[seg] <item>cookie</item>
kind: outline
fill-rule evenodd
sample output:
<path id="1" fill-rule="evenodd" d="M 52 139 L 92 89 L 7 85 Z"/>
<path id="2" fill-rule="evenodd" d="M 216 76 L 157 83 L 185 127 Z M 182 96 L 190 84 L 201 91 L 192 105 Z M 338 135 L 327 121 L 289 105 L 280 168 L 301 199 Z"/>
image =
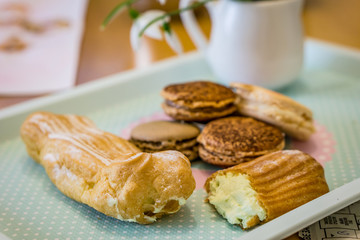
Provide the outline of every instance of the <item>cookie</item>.
<path id="1" fill-rule="evenodd" d="M 237 97 L 236 103 L 239 113 L 243 115 L 253 117 L 273 125 L 279 128 L 288 135 L 299 140 L 306 141 L 315 131 L 313 120 L 312 111 L 303 105 L 288 97 L 279 93 L 257 86 L 238 83 L 232 83 L 231 85 L 235 90 Z"/>
<path id="2" fill-rule="evenodd" d="M 177 150 L 183 153 L 191 161 L 198 157 L 198 145 L 196 139 L 200 132 L 199 128 L 192 124 L 182 123 L 174 121 L 154 121 L 141 124 L 132 129 L 131 134 L 131 140 L 137 147 L 146 152 L 156 152 L 166 150 Z"/>
<path id="3" fill-rule="evenodd" d="M 206 162 L 215 165 L 226 167 L 236 165 L 243 162 L 250 161 L 257 157 L 276 151 L 283 149 L 285 144 L 284 135 L 279 129 L 260 121 L 247 117 L 243 117 L 233 116 L 214 120 L 205 125 L 203 130 L 196 140 L 199 142 L 199 154 L 201 159 Z"/>
<path id="4" fill-rule="evenodd" d="M 236 166 L 215 172 L 207 180 L 205 184 L 205 188 L 208 194 L 208 200 L 216 209 L 229 223 L 239 225 L 244 229 L 248 229 L 260 223 L 265 223 L 320 196 L 328 192 L 329 190 L 324 174 L 324 170 L 320 164 L 313 158 L 309 155 L 297 150 L 284 150 L 268 154 L 260 157 L 250 162 L 240 164 Z"/>
<path id="5" fill-rule="evenodd" d="M 229 115 L 236 111 L 234 103 L 236 96 L 231 89 L 217 83 L 206 81 L 195 81 L 185 83 L 169 85 L 162 90 L 161 95 L 165 100 L 162 107 L 166 114 L 177 120 L 205 122 L 211 120 Z"/>

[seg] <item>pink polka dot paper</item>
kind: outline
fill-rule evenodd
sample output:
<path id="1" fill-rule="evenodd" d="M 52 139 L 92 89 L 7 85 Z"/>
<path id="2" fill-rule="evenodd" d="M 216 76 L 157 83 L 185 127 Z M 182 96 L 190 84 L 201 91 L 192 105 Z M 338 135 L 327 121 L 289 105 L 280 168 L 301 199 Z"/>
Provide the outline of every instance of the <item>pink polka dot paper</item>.
<path id="1" fill-rule="evenodd" d="M 332 154 L 335 152 L 335 141 L 331 133 L 327 131 L 325 127 L 321 125 L 317 122 L 315 124 L 316 132 L 312 135 L 308 141 L 298 141 L 294 139 L 290 139 L 290 143 L 288 144 L 290 149 L 297 149 L 307 153 L 314 157 L 320 164 L 324 165 L 326 162 L 331 161 Z M 173 120 L 163 112 L 157 112 L 153 114 L 142 118 L 132 123 L 122 131 L 121 130 L 120 136 L 129 140 L 131 129 L 140 124 L 152 121 L 161 120 Z M 215 170 L 208 170 L 193 168 L 193 174 L 196 181 L 196 190 L 203 188 L 206 180 Z"/>
<path id="2" fill-rule="evenodd" d="M 315 123 L 316 132 L 312 135 L 308 141 L 299 141 L 292 139 L 291 142 L 291 148 L 300 150 L 309 154 L 315 158 L 319 163 L 323 165 L 332 159 L 332 155 L 335 151 L 335 141 L 332 134 L 324 127 L 326 126 L 320 125 L 317 121 Z"/>
<path id="3" fill-rule="evenodd" d="M 323 165 L 325 164 L 325 162 L 331 161 L 332 154 L 335 152 L 335 145 L 336 143 L 331 133 L 324 126 L 319 123 L 315 121 L 315 129 L 316 129 L 315 133 L 311 136 L 309 140 L 305 141 L 300 141 L 293 139 L 290 140 L 290 149 L 297 149 L 307 153 L 314 157 L 317 161 Z M 131 129 L 140 124 L 147 122 L 159 120 L 173 120 L 163 112 L 157 112 L 149 116 L 144 117 L 132 123 L 127 127 L 121 131 L 120 136 L 126 139 L 130 138 Z"/>

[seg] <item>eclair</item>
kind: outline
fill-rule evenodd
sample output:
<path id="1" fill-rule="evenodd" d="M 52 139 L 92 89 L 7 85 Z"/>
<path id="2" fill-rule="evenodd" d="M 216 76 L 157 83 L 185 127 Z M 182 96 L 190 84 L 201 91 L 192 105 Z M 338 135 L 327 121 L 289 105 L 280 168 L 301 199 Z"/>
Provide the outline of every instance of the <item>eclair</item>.
<path id="1" fill-rule="evenodd" d="M 231 83 L 230 86 L 233 87 L 237 97 L 235 105 L 236 105 L 239 113 L 243 115 L 255 118 L 273 125 L 277 127 L 288 135 L 296 139 L 303 141 L 308 140 L 315 130 L 312 111 L 302 104 L 285 95 L 259 86 L 239 83 Z"/>
<path id="2" fill-rule="evenodd" d="M 192 174 L 189 160 L 181 153 L 177 151 L 166 151 L 154 153 L 144 153 L 133 144 L 113 134 L 100 130 L 87 118 L 74 115 L 59 115 L 43 112 L 39 112 L 30 115 L 21 126 L 21 135 L 29 154 L 35 161 L 43 166 L 50 179 L 63 194 L 77 201 L 85 204 L 109 216 L 125 221 L 146 224 L 152 223 L 165 214 L 169 214 L 177 212 L 190 196 L 195 188 L 195 181 Z"/>
<path id="3" fill-rule="evenodd" d="M 307 154 L 297 150 L 282 150 L 259 157 L 252 161 L 240 164 L 230 168 L 218 171 L 211 175 L 207 180 L 205 184 L 205 188 L 208 194 L 208 202 L 214 206 L 220 215 L 222 215 L 229 223 L 237 225 L 244 229 L 252 228 L 258 224 L 267 222 L 324 194 L 329 191 L 322 166 L 313 158 Z"/>

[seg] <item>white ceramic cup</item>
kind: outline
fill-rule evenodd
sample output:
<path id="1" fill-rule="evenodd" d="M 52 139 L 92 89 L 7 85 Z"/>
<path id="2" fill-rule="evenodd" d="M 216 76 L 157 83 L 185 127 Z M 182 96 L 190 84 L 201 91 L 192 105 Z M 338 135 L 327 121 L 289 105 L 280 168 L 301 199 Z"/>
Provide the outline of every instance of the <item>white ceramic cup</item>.
<path id="1" fill-rule="evenodd" d="M 276 89 L 284 86 L 296 79 L 302 67 L 303 59 L 303 36 L 301 12 L 303 4 L 303 0 L 273 0 L 250 2 L 246 2 L 230 0 L 221 0 L 217 2 L 210 2 L 206 4 L 212 23 L 211 35 L 209 41 L 205 38 L 198 25 L 192 11 L 182 12 L 181 17 L 185 28 L 198 49 L 203 51 L 208 61 L 216 76 L 224 83 L 237 82 L 259 85 L 264 87 Z M 194 0 L 180 0 L 180 7 L 188 6 Z"/>

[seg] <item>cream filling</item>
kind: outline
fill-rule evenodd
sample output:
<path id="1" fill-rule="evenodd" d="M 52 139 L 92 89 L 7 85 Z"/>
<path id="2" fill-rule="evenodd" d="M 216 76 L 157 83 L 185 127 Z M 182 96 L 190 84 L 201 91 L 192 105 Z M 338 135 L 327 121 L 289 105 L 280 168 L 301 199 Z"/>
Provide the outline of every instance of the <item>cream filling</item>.
<path id="1" fill-rule="evenodd" d="M 112 197 L 110 194 L 106 193 L 107 197 L 107 204 L 109 207 L 113 207 L 115 206 L 117 210 L 118 201 L 117 199 Z"/>
<path id="2" fill-rule="evenodd" d="M 182 198 L 175 197 L 171 198 L 167 201 L 175 200 L 173 201 L 177 201 L 180 207 L 186 204 L 186 199 Z M 165 204 L 160 207 L 156 208 L 155 206 L 154 209 L 153 213 L 158 213 L 163 212 L 164 207 L 165 209 L 166 204 Z M 168 214 L 174 213 L 178 211 L 179 209 L 174 210 L 176 211 L 167 211 Z"/>
<path id="3" fill-rule="evenodd" d="M 65 175 L 66 175 L 67 179 L 69 179 L 71 181 L 76 182 L 78 180 L 78 176 L 76 175 L 67 168 L 64 166 L 60 167 L 60 166 L 56 164 L 53 169 L 54 178 L 56 179 Z"/>
<path id="4" fill-rule="evenodd" d="M 232 173 L 228 173 L 224 175 L 218 175 L 215 179 L 210 182 L 210 191 L 209 202 L 214 205 L 217 211 L 232 224 L 241 224 L 244 229 L 248 227 L 247 222 L 257 215 L 261 221 L 265 220 L 267 215 L 265 210 L 261 207 L 259 202 L 257 199 L 257 194 L 255 190 L 251 187 L 250 182 L 247 176 L 243 174 L 239 174 L 235 175 Z"/>

